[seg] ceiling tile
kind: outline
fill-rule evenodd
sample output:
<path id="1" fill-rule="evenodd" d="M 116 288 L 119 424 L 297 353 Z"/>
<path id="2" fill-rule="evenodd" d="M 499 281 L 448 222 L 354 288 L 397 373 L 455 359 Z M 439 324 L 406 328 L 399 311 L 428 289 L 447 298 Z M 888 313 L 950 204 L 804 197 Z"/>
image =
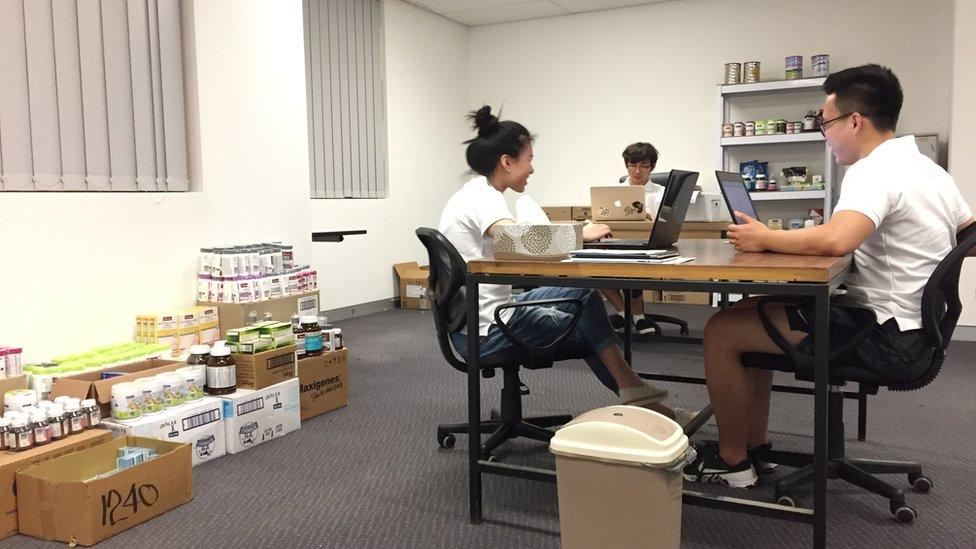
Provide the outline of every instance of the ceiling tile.
<path id="1" fill-rule="evenodd" d="M 556 4 L 576 13 L 581 12 L 602 10 L 647 4 L 664 2 L 670 0 L 551 0 Z"/>
<path id="2" fill-rule="evenodd" d="M 505 6 L 487 7 L 471 10 L 442 14 L 447 17 L 463 24 L 471 26 L 483 25 L 522 20 L 562 15 L 569 14 L 569 10 L 556 5 L 548 0 L 535 0 Z"/>
<path id="3" fill-rule="evenodd" d="M 456 12 L 511 5 L 515 4 L 524 3 L 531 0 L 407 0 L 412 4 L 422 7 L 439 14 L 444 15 Z"/>

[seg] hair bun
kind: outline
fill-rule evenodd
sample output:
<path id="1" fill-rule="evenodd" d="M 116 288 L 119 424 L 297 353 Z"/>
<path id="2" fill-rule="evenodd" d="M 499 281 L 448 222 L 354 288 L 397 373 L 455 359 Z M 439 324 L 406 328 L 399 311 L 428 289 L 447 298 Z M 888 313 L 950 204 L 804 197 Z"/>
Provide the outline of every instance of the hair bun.
<path id="1" fill-rule="evenodd" d="M 475 111 L 468 116 L 472 121 L 479 137 L 487 137 L 497 132 L 499 128 L 499 119 L 491 113 L 491 107 L 486 105 Z"/>

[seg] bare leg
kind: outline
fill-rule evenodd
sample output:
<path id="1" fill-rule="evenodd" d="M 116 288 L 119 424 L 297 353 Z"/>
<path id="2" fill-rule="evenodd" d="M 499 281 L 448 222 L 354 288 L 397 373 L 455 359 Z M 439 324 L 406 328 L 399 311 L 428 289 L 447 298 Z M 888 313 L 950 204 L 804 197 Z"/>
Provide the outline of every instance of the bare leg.
<path id="1" fill-rule="evenodd" d="M 632 314 L 636 316 L 637 315 L 644 315 L 644 305 L 643 294 L 632 298 L 632 303 L 631 301 L 632 309 Z"/>
<path id="2" fill-rule="evenodd" d="M 600 352 L 598 356 L 617 383 L 619 388 L 623 389 L 644 386 L 643 380 L 633 372 L 629 364 L 626 362 L 620 349 L 617 345 L 610 345 Z M 649 409 L 656 411 L 670 418 L 674 419 L 674 413 L 672 409 L 660 403 L 656 403 L 643 406 Z"/>
<path id="3" fill-rule="evenodd" d="M 624 309 L 624 301 L 619 290 L 603 289 L 605 290 L 600 290 L 601 293 L 613 307 L 617 312 L 622 312 Z"/>
<path id="4" fill-rule="evenodd" d="M 705 367 L 709 395 L 719 430 L 720 454 L 727 464 L 736 464 L 745 459 L 747 446 L 765 442 L 770 396 L 771 373 L 746 369 L 741 362 L 741 354 L 748 352 L 783 354 L 764 331 L 755 308 L 744 305 L 718 312 L 706 324 L 704 337 Z M 806 334 L 789 330 L 785 312 L 781 306 L 775 305 L 768 308 L 771 320 L 784 334 L 787 342 L 797 344 Z"/>

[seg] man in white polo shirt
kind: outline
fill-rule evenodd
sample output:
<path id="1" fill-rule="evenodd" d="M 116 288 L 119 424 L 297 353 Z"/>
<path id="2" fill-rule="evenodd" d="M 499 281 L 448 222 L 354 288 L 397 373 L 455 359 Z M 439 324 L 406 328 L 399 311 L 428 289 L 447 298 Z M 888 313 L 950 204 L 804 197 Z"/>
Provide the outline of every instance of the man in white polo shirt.
<path id="1" fill-rule="evenodd" d="M 920 300 L 925 284 L 940 261 L 956 243 L 957 232 L 975 221 L 971 212 L 948 173 L 919 152 L 913 136 L 895 138 L 895 128 L 904 98 L 899 81 L 888 68 L 867 64 L 830 75 L 822 86 L 826 95 L 819 126 L 838 163 L 850 166 L 842 185 L 841 194 L 829 223 L 801 230 L 775 231 L 739 212 L 735 214 L 747 223 L 728 227 L 728 240 L 738 251 L 840 256 L 853 252 L 856 271 L 847 278 L 847 296 L 831 299 L 829 347 L 840 346 L 862 327 L 871 329 L 867 337 L 852 352 L 850 358 L 863 367 L 876 370 L 895 381 L 917 380 L 928 368 L 933 354 L 921 330 Z M 683 470 L 686 479 L 746 488 L 758 482 L 756 469 L 767 473 L 772 468 L 751 458 L 751 449 L 768 447 L 767 430 L 772 371 L 744 368 L 739 357 L 748 352 L 783 354 L 762 328 L 753 298 L 713 316 L 706 325 L 704 336 L 705 367 L 709 393 L 719 431 L 719 443 L 700 447 L 698 459 Z M 812 312 L 802 307 L 775 305 L 766 308 L 772 322 L 789 343 L 810 354 L 813 348 Z"/>

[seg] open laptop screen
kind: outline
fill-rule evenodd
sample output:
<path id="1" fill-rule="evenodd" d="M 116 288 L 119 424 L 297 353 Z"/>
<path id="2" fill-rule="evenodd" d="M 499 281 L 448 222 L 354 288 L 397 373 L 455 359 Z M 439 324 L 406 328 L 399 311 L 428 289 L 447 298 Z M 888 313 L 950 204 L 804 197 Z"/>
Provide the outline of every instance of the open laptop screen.
<path id="1" fill-rule="evenodd" d="M 722 193 L 724 197 L 732 219 L 735 224 L 742 224 L 742 221 L 735 216 L 734 211 L 738 211 L 746 214 L 754 219 L 758 219 L 754 205 L 739 173 L 716 171 L 716 176 Z"/>

